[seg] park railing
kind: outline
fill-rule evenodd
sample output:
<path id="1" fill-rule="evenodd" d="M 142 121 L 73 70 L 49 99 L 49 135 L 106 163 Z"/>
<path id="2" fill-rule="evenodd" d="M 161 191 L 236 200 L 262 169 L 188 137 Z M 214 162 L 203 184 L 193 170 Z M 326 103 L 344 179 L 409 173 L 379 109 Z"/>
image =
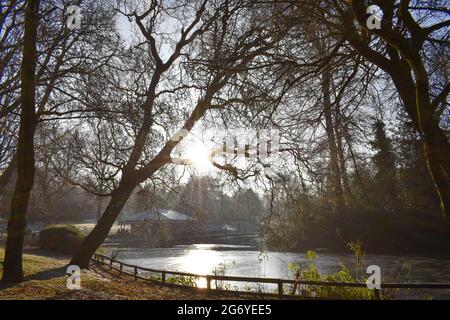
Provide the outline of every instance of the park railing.
<path id="1" fill-rule="evenodd" d="M 205 283 L 205 289 L 210 290 L 223 290 L 217 286 L 217 281 L 238 282 L 242 283 L 265 284 L 271 284 L 277 287 L 277 293 L 270 293 L 232 290 L 237 293 L 258 294 L 274 296 L 281 298 L 303 298 L 295 294 L 296 288 L 292 294 L 286 294 L 285 285 L 297 286 L 334 287 L 368 288 L 366 283 L 336 282 L 327 282 L 309 281 L 289 279 L 269 278 L 246 277 L 217 275 L 203 275 L 184 272 L 160 270 L 149 268 L 128 264 L 107 256 L 95 253 L 92 259 L 96 263 L 106 265 L 111 269 L 117 271 L 121 275 L 123 274 L 134 277 L 135 281 L 139 279 L 154 282 L 161 282 L 167 284 L 187 287 L 193 287 L 173 280 L 170 276 L 176 276 L 195 280 L 203 279 Z M 450 290 L 450 283 L 381 283 L 381 290 L 374 289 L 375 299 L 381 299 L 383 289 L 420 289 L 441 290 L 445 289 Z M 211 286 L 215 281 L 216 287 Z"/>

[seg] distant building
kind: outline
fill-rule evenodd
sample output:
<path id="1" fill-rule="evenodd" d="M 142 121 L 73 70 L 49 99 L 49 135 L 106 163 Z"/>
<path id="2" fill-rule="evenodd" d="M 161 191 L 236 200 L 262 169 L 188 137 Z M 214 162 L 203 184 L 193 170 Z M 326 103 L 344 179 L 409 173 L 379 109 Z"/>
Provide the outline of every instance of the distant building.
<path id="1" fill-rule="evenodd" d="M 194 219 L 182 213 L 173 210 L 159 209 L 154 210 L 147 210 L 136 214 L 123 217 L 119 218 L 119 224 L 123 225 L 124 224 L 132 225 L 144 221 L 161 221 L 180 222 L 193 221 Z"/>
<path id="2" fill-rule="evenodd" d="M 128 230 L 132 233 L 146 233 L 150 236 L 153 233 L 163 229 L 167 230 L 173 238 L 178 239 L 188 236 L 190 231 L 195 228 L 196 220 L 182 213 L 173 210 L 161 209 L 154 210 L 148 210 L 132 215 L 121 217 L 118 222 L 120 230 Z"/>

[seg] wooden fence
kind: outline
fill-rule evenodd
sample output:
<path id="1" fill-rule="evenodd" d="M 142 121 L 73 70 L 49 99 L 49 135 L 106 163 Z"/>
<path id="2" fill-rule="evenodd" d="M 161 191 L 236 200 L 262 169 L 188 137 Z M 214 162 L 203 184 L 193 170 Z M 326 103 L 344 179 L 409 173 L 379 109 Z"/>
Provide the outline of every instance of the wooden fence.
<path id="1" fill-rule="evenodd" d="M 261 284 L 273 284 L 277 286 L 277 294 L 264 293 L 258 292 L 244 292 L 247 293 L 255 293 L 274 296 L 278 296 L 280 299 L 285 297 L 292 298 L 297 296 L 285 294 L 284 284 L 295 285 L 341 287 L 367 288 L 366 283 L 352 283 L 324 282 L 308 281 L 288 279 L 268 278 L 245 277 L 216 275 L 202 275 L 183 272 L 159 270 L 155 269 L 142 267 L 125 263 L 104 255 L 98 254 L 94 254 L 92 260 L 96 263 L 100 263 L 108 266 L 112 269 L 117 271 L 121 274 L 125 274 L 131 276 L 136 280 L 158 281 L 164 283 L 168 283 L 169 275 L 198 279 L 205 279 L 206 283 L 206 289 L 210 290 L 214 290 L 211 285 L 212 281 L 222 281 Z M 375 289 L 375 299 L 382 299 L 382 290 L 385 289 L 446 289 L 450 290 L 450 283 L 381 283 L 381 290 Z M 152 274 L 159 274 L 158 279 L 142 276 L 143 273 Z M 216 286 L 215 290 L 220 290 Z"/>

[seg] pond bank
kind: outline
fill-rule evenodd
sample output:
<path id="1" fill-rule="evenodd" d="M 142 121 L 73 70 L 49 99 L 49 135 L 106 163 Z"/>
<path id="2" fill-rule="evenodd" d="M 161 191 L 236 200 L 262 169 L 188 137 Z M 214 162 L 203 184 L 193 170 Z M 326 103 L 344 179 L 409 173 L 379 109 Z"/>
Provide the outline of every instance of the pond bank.
<path id="1" fill-rule="evenodd" d="M 138 281 L 126 276 L 119 277 L 118 275 L 93 265 L 91 269 L 81 271 L 81 290 L 69 290 L 66 285 L 67 280 L 66 269 L 70 257 L 58 255 L 36 249 L 26 250 L 24 257 L 25 281 L 19 284 L 12 285 L 0 283 L 0 300 L 121 300 L 203 300 L 212 299 L 216 300 L 235 299 L 252 299 L 256 298 L 250 294 L 239 295 L 214 292 L 208 292 L 198 289 L 186 289 Z M 0 261 L 3 262 L 4 256 L 4 249 L 0 247 Z M 3 270 L 2 264 L 0 264 L 0 277 L 2 276 Z"/>

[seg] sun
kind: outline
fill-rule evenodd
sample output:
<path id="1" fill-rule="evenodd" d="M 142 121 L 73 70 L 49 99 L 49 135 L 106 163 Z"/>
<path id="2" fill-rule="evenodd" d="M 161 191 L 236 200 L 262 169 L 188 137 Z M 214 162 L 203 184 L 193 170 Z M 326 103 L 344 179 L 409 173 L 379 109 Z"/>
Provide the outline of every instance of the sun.
<path id="1" fill-rule="evenodd" d="M 209 158 L 210 152 L 203 143 L 194 143 L 186 148 L 186 152 L 184 156 L 188 160 L 192 161 L 192 165 L 196 167 L 198 169 L 207 169 L 211 167 L 211 163 Z"/>

